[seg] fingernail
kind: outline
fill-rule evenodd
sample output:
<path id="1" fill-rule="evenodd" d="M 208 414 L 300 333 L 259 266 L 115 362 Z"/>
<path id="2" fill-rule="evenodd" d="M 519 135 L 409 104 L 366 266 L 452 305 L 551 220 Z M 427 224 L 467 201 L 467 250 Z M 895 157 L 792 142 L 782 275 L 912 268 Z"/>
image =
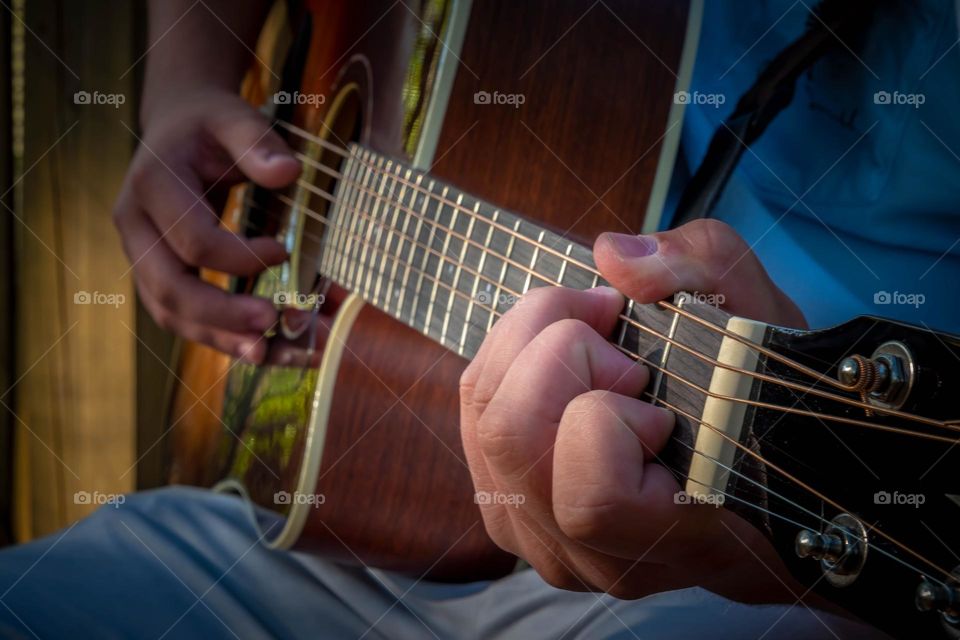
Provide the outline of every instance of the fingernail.
<path id="1" fill-rule="evenodd" d="M 646 235 L 638 235 L 610 234 L 610 240 L 616 253 L 622 258 L 636 258 L 650 256 L 657 252 L 658 247 L 658 243 L 655 237 Z"/>

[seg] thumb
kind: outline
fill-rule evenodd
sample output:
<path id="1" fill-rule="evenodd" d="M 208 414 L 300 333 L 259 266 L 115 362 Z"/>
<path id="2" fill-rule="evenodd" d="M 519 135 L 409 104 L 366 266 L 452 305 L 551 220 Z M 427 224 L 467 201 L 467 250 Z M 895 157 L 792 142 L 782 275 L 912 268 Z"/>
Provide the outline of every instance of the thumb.
<path id="1" fill-rule="evenodd" d="M 237 96 L 235 101 L 218 109 L 208 117 L 207 128 L 216 140 L 226 151 L 246 177 L 265 188 L 280 188 L 293 182 L 301 171 L 300 162 L 294 157 L 293 152 L 266 117 Z"/>
<path id="2" fill-rule="evenodd" d="M 669 297 L 679 291 L 715 295 L 724 309 L 737 315 L 786 326 L 805 327 L 806 323 L 800 310 L 773 282 L 752 250 L 730 226 L 716 219 L 695 220 L 673 230 L 640 236 L 612 233 L 605 233 L 599 236 L 594 246 L 595 261 L 605 279 L 627 296 L 641 303 L 652 303 Z"/>

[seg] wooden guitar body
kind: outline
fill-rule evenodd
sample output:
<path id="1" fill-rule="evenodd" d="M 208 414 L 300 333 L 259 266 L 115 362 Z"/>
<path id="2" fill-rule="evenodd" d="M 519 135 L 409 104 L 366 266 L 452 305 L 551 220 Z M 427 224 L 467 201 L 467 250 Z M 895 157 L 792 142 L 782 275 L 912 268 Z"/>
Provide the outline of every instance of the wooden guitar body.
<path id="1" fill-rule="evenodd" d="M 672 98 L 690 69 L 692 54 L 683 47 L 689 29 L 695 31 L 700 17 L 683 2 L 611 0 L 606 3 L 540 3 L 500 0 L 403 3 L 339 1 L 292 4 L 287 59 L 281 83 L 253 94 L 283 91 L 324 98 L 278 105 L 279 118 L 341 147 L 353 141 L 424 170 L 495 205 L 514 211 L 588 247 L 601 231 L 640 232 L 656 224 L 676 149 L 682 111 Z M 240 490 L 256 504 L 287 516 L 283 523 L 265 531 L 267 541 L 346 561 L 457 580 L 504 575 L 516 562 L 493 545 L 484 532 L 458 435 L 458 380 L 468 361 L 333 285 L 307 333 L 291 341 L 311 366 L 283 366 L 281 357 L 259 370 L 194 344 L 181 351 L 180 384 L 172 402 L 172 481 L 210 485 L 228 477 L 219 487 Z M 311 244 L 324 230 L 308 220 L 292 229 L 294 256 L 286 272 L 277 271 L 250 282 L 234 281 L 231 288 L 257 292 L 310 291 Z M 233 194 L 224 223 L 258 215 L 244 206 L 257 196 L 249 191 Z M 327 151 L 298 149 L 337 169 Z M 329 175 L 309 175 L 314 183 L 332 188 Z M 316 496 L 312 504 L 297 504 L 299 492 Z M 312 197 L 310 208 L 319 209 L 326 204 Z"/>

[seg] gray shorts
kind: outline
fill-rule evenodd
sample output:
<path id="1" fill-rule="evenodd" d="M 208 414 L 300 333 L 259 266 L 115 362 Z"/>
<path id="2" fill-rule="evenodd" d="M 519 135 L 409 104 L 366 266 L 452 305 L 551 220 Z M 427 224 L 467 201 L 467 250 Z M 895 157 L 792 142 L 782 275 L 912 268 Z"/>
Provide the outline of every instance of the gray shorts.
<path id="1" fill-rule="evenodd" d="M 713 640 L 759 638 L 865 638 L 870 632 L 843 619 L 803 606 L 751 606 L 739 604 L 697 588 L 662 593 L 634 601 L 623 601 L 604 595 L 561 591 L 548 586 L 530 569 L 496 581 L 456 585 L 438 584 L 354 566 L 344 566 L 297 553 L 270 550 L 258 542 L 248 509 L 238 498 L 190 488 L 168 488 L 128 496 L 122 505 L 103 507 L 84 520 L 52 536 L 0 552 L 0 638 L 282 638 L 457 639 L 532 638 L 592 639 L 707 638 Z"/>

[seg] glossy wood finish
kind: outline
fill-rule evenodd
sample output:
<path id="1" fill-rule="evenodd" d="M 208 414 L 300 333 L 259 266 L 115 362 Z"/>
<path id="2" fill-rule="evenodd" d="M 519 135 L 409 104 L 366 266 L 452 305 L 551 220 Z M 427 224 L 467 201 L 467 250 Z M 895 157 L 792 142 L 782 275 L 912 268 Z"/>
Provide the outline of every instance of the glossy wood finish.
<path id="1" fill-rule="evenodd" d="M 640 230 L 667 120 L 686 23 L 686 3 L 666 2 L 552 3 L 548 5 L 489 0 L 476 3 L 432 170 L 451 183 L 567 234 L 588 246 L 602 230 Z M 502 575 L 515 560 L 494 547 L 484 533 L 460 443 L 457 381 L 467 361 L 370 307 L 358 317 L 340 370 L 318 489 L 325 503 L 312 511 L 299 547 L 348 561 L 360 561 L 442 579 L 469 579 Z M 330 97 L 347 82 L 357 82 L 365 109 L 360 141 L 379 152 L 402 159 L 402 88 L 413 34 L 420 24 L 403 6 L 387 3 L 307 2 L 314 19 L 300 90 Z M 474 103 L 475 91 L 523 92 L 527 101 L 519 108 Z M 319 131 L 326 109 L 299 108 L 292 118 L 305 129 Z M 251 477 L 262 505 L 269 496 L 270 476 L 261 470 Z"/>
<path id="2" fill-rule="evenodd" d="M 501 0 L 475 3 L 432 172 L 467 191 L 562 231 L 588 244 L 603 230 L 640 229 L 676 80 L 636 39 L 641 37 L 671 69 L 677 69 L 686 16 L 683 2 L 609 3 L 612 13 L 598 4 L 584 16 L 588 6 L 581 3 L 542 5 Z M 330 551 L 330 527 L 363 561 L 421 571 L 442 556 L 440 578 L 488 576 L 506 570 L 512 563 L 485 542 L 458 438 L 457 381 L 467 362 L 373 310 L 363 313 L 354 332 L 363 337 L 360 357 L 344 363 L 331 421 L 332 448 L 325 453 L 324 465 L 337 467 L 320 483 L 330 489 L 337 521 L 319 512 L 308 524 L 310 542 Z M 528 101 L 520 108 L 474 103 L 474 92 L 524 92 Z M 388 126 L 381 128 L 377 111 L 369 145 L 389 155 L 396 145 Z M 384 389 L 383 379 L 399 396 L 416 381 L 415 373 L 436 362 L 436 368 L 384 416 L 383 411 L 397 399 Z M 398 98 L 376 87 L 381 111 Z M 358 483 L 340 502 L 338 487 Z M 361 485 L 383 500 L 361 499 Z M 459 544 L 451 546 L 464 531 L 471 531 Z M 353 449 L 339 453 L 365 433 Z"/>

